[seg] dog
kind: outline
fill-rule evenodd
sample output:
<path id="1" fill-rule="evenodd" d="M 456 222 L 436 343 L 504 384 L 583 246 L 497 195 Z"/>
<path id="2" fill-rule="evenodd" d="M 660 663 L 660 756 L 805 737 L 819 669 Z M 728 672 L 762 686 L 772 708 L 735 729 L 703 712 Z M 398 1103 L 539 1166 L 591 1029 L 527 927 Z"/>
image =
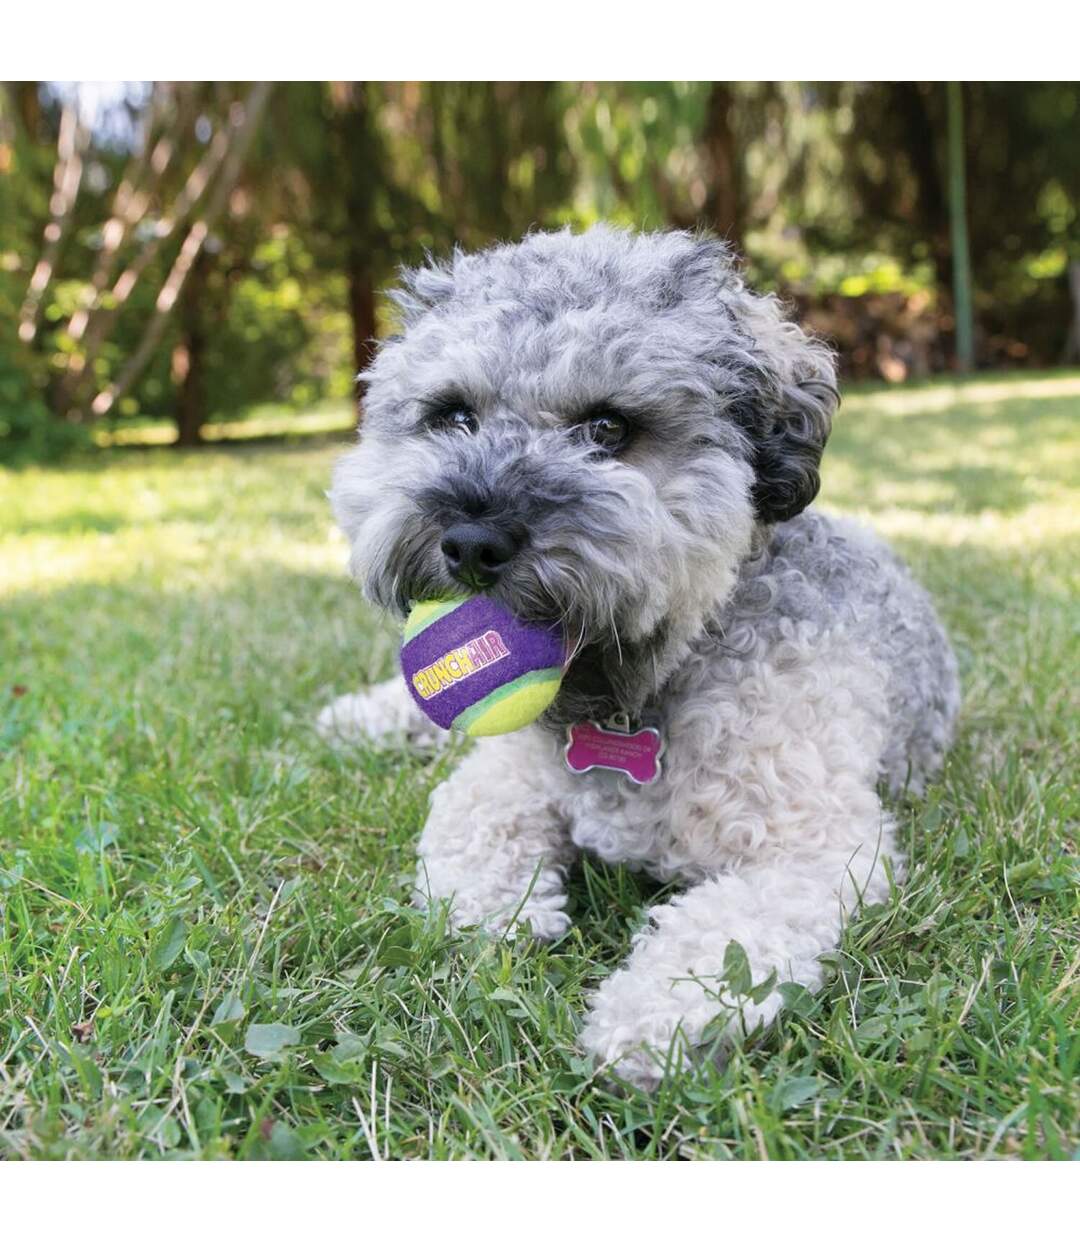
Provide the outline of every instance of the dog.
<path id="1" fill-rule="evenodd" d="M 819 465 L 839 398 L 832 352 L 785 317 L 778 300 L 751 291 L 725 243 L 693 232 L 635 233 L 597 224 L 583 233 L 547 232 L 406 272 L 396 296 L 403 330 L 383 343 L 367 373 L 361 441 L 336 464 L 329 500 L 350 546 L 350 569 L 372 603 L 402 617 L 414 601 L 482 590 L 521 618 L 562 623 L 574 647 L 559 694 L 538 722 L 516 733 L 481 740 L 433 795 L 419 845 L 416 901 L 449 903 L 453 924 L 554 939 L 567 932 L 565 876 L 579 850 L 686 887 L 651 910 L 627 960 L 594 993 L 580 1036 L 586 1052 L 617 1078 L 641 1088 L 772 1019 L 782 1002 L 774 982 L 822 983 L 821 955 L 836 947 L 844 921 L 864 902 L 882 902 L 905 867 L 893 817 L 878 795 L 919 794 L 943 764 L 960 702 L 955 656 L 929 599 L 890 550 L 866 531 L 808 508 L 819 489 Z M 327 706 L 317 722 L 324 736 L 431 744 L 436 736 L 400 678 Z M 586 722 L 609 735 L 659 734 L 663 747 L 658 778 L 643 784 L 612 768 L 573 772 L 566 762 L 568 729 Z M 741 945 L 754 987 L 734 993 L 724 979 L 730 942 Z"/>

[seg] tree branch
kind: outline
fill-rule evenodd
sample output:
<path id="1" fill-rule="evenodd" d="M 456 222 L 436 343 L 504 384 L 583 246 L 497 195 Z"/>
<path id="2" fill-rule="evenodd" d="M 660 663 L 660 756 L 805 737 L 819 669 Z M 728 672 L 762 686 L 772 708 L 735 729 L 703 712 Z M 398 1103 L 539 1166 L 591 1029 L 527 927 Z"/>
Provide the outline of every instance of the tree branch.
<path id="1" fill-rule="evenodd" d="M 221 171 L 202 217 L 194 223 L 185 238 L 174 264 L 157 297 L 154 312 L 146 324 L 141 340 L 113 383 L 96 396 L 91 406 L 92 413 L 98 417 L 107 413 L 135 384 L 156 350 L 178 298 L 210 231 L 224 207 L 240 173 L 244 159 L 257 131 L 272 89 L 272 83 L 262 82 L 253 85 L 244 103 L 234 103 L 231 109 Z M 205 186 L 205 180 L 197 189 L 200 197 Z"/>
<path id="2" fill-rule="evenodd" d="M 177 102 L 171 122 L 150 146 L 160 116 L 166 113 L 173 94 L 172 83 L 156 83 L 142 139 L 133 154 L 115 194 L 111 217 L 102 228 L 102 242 L 91 278 L 81 295 L 81 304 L 71 318 L 66 331 L 76 343 L 82 338 L 93 309 L 98 304 L 114 267 L 119 252 L 134 226 L 143 218 L 149 206 L 150 194 L 141 186 L 148 167 L 159 180 L 166 172 L 176 151 L 176 137 L 190 108 Z"/>
<path id="3" fill-rule="evenodd" d="M 57 147 L 57 160 L 54 170 L 54 190 L 50 200 L 51 218 L 44 231 L 43 250 L 32 274 L 20 312 L 18 334 L 21 341 L 31 343 L 36 335 L 42 303 L 53 274 L 63 241 L 71 226 L 83 168 L 82 155 L 89 140 L 89 132 L 78 118 L 77 101 L 64 105 L 61 114 Z"/>
<path id="4" fill-rule="evenodd" d="M 92 364 L 98 355 L 117 316 L 145 270 L 153 261 L 163 246 L 186 221 L 198 205 L 222 165 L 230 146 L 229 134 L 222 127 L 212 138 L 205 154 L 192 171 L 173 203 L 171 212 L 158 221 L 155 231 L 135 258 L 116 280 L 108 294 L 101 296 L 91 314 L 82 351 L 73 353 L 62 394 L 68 406 L 78 406 L 84 397 L 83 386 L 93 381 Z"/>

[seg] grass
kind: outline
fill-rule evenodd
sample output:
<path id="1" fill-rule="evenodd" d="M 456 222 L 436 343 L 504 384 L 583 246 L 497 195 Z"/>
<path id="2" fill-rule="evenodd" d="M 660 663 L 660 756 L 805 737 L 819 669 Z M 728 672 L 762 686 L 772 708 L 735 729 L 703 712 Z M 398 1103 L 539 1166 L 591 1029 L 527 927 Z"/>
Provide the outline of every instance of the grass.
<path id="1" fill-rule="evenodd" d="M 406 906 L 413 847 L 428 793 L 453 760 L 372 751 L 337 757 L 314 738 L 310 720 L 327 697 L 392 669 L 395 638 L 372 619 L 343 575 L 344 551 L 322 497 L 334 445 L 214 447 L 197 452 L 115 450 L 83 465 L 0 475 L 0 1154 L 13 1157 L 1068 1158 L 1080 1153 L 1080 975 L 1077 835 L 1077 582 L 1080 374 L 852 395 L 845 404 L 830 452 L 822 501 L 870 522 L 897 543 L 936 597 L 959 650 L 966 693 L 962 735 L 943 777 L 924 802 L 899 808 L 913 868 L 906 888 L 850 926 L 821 995 L 796 995 L 776 1025 L 716 1068 L 669 1083 L 654 1097 L 614 1094 L 579 1058 L 573 1042 L 588 991 L 621 959 L 656 887 L 628 871 L 584 863 L 572 879 L 574 930 L 556 946 L 516 945 L 448 931 L 439 913 L 423 918 Z"/>
<path id="2" fill-rule="evenodd" d="M 201 438 L 208 442 L 232 442 L 257 441 L 270 438 L 289 441 L 321 434 L 347 434 L 355 427 L 356 415 L 354 403 L 346 400 L 336 401 L 331 400 L 302 411 L 278 405 L 258 406 L 248 410 L 244 417 L 206 423 L 201 430 Z M 122 418 L 114 426 L 100 428 L 93 433 L 94 442 L 101 447 L 126 446 L 169 446 L 175 442 L 177 431 L 174 422 L 153 418 Z"/>

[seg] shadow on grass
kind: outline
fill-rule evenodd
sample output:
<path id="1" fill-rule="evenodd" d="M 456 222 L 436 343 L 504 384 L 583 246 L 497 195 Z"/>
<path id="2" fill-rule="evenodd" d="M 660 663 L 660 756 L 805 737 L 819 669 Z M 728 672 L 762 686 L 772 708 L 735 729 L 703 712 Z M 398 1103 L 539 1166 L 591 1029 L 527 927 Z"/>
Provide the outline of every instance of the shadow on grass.
<path id="1" fill-rule="evenodd" d="M 52 518 L 44 519 L 21 519 L 11 533 L 17 536 L 48 536 L 52 537 L 90 533 L 113 534 L 136 523 L 132 516 L 113 511 L 74 509 Z"/>
<path id="2" fill-rule="evenodd" d="M 60 537 L 93 534 L 114 534 L 137 529 L 166 529 L 171 526 L 197 527 L 206 522 L 208 515 L 206 505 L 192 506 L 178 505 L 170 501 L 164 511 L 130 512 L 78 509 L 62 513 L 50 518 L 20 518 L 8 533 L 14 537 L 27 536 Z M 326 530 L 330 520 L 329 513 L 322 515 L 312 511 L 299 500 L 292 508 L 270 508 L 259 510 L 257 520 L 269 529 L 295 534 L 307 532 L 314 536 Z M 246 523 L 250 526 L 253 519 L 249 516 Z"/>
<path id="3" fill-rule="evenodd" d="M 1041 444 L 1067 444 L 1075 440 L 1078 406 L 1076 397 L 1009 399 L 977 405 L 959 405 L 943 410 L 878 417 L 869 412 L 838 417 L 834 438 L 825 459 L 826 495 L 831 461 L 857 476 L 845 499 L 857 499 L 860 482 L 871 505 L 878 480 L 903 495 L 902 506 L 922 512 L 968 514 L 991 510 L 1007 515 L 1020 511 L 1036 498 L 1035 484 L 1057 476 L 1066 482 L 1068 467 L 1040 459 L 1038 477 L 1032 477 L 1031 457 Z"/>
<path id="4" fill-rule="evenodd" d="M 79 451 L 60 462 L 46 464 L 27 462 L 16 465 L 0 461 L 0 469 L 16 476 L 43 469 L 53 474 L 97 473 L 131 467 L 144 468 L 151 459 L 154 465 L 186 469 L 201 459 L 208 460 L 222 453 L 242 465 L 257 456 L 316 452 L 323 449 L 348 449 L 355 441 L 355 430 L 343 431 L 304 431 L 205 441 L 196 446 L 183 446 L 153 443 L 137 443 L 99 447 Z"/>
<path id="5" fill-rule="evenodd" d="M 350 690 L 393 673 L 397 643 L 393 626 L 369 610 L 344 574 L 296 571 L 269 559 L 234 571 L 221 585 L 161 585 L 138 578 L 104 584 L 84 581 L 54 589 L 15 592 L 5 597 L 0 626 L 5 681 L 37 690 L 45 680 L 49 697 L 60 702 L 79 686 L 95 686 L 106 698 L 126 695 L 136 683 L 144 700 L 148 694 L 189 703 L 250 705 L 261 720 L 276 712 L 310 713 L 330 691 Z M 1067 576 L 1044 567 L 1068 564 L 1072 542 L 1064 536 L 1043 541 L 1029 554 L 970 545 L 951 546 L 910 538 L 893 541 L 931 592 L 956 644 L 964 670 L 1008 662 L 1045 630 L 1067 642 L 1071 594 Z M 90 514 L 94 529 L 116 529 L 108 515 Z M 5 686 L 0 688 L 0 712 L 14 706 Z M 64 521 L 79 523 L 85 516 L 77 513 Z M 1025 659 L 1039 659 L 1039 651 L 1027 651 Z"/>
<path id="6" fill-rule="evenodd" d="M 355 440 L 355 430 L 333 431 L 308 431 L 298 428 L 295 430 L 231 438 L 207 439 L 194 446 L 183 446 L 176 444 L 138 443 L 104 446 L 80 459 L 85 462 L 116 462 L 128 457 L 142 462 L 148 454 L 159 454 L 164 458 L 189 461 L 201 454 L 224 452 L 243 456 L 246 452 L 287 451 L 335 446 L 348 447 Z"/>
<path id="7" fill-rule="evenodd" d="M 6 595 L 0 615 L 0 648 L 3 652 L 0 717 L 10 712 L 31 713 L 47 702 L 63 714 L 125 712 L 134 702 L 158 716 L 183 717 L 185 728 L 224 709 L 249 714 L 267 734 L 278 732 L 282 714 L 310 715 L 332 689 L 349 689 L 390 672 L 396 644 L 388 628 L 365 608 L 354 585 L 344 576 L 290 570 L 268 560 L 261 566 L 246 565 L 220 586 L 160 585 L 137 578 L 104 584 L 85 581 L 47 591 L 34 590 Z M 13 699 L 11 685 L 27 686 L 26 692 Z"/>

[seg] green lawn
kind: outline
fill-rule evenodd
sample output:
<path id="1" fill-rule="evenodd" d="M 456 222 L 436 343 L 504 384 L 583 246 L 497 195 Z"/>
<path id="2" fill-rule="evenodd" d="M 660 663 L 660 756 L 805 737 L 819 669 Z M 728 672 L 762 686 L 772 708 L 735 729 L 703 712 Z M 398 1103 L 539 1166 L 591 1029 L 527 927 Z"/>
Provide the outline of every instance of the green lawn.
<path id="1" fill-rule="evenodd" d="M 655 886 L 629 872 L 585 864 L 573 879 L 574 932 L 551 948 L 458 935 L 407 908 L 413 848 L 428 793 L 452 760 L 373 752 L 339 758 L 313 736 L 311 718 L 328 697 L 392 670 L 394 634 L 373 622 L 343 572 L 344 544 L 332 530 L 323 493 L 335 443 L 112 451 L 73 468 L 0 474 L 0 1155 L 11 1157 L 1020 1157 L 1071 1157 L 1080 1153 L 1080 933 L 1077 840 L 1077 552 L 1080 522 L 1080 374 L 934 385 L 847 398 L 829 454 L 822 503 L 866 519 L 897 543 L 936 598 L 958 646 L 966 694 L 961 740 L 927 802 L 899 808 L 913 864 L 907 888 L 851 925 L 821 995 L 796 997 L 777 1025 L 727 1063 L 668 1084 L 655 1098 L 613 1093 L 579 1058 L 573 1043 L 587 993 L 624 954 Z"/>

